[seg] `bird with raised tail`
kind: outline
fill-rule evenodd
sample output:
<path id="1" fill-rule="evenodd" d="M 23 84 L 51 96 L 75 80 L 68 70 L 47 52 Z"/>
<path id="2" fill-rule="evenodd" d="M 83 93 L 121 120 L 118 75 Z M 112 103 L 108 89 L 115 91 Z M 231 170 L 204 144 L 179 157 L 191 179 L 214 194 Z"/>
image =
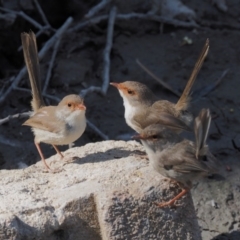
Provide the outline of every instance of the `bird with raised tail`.
<path id="1" fill-rule="evenodd" d="M 57 106 L 45 106 L 41 93 L 40 72 L 38 54 L 35 34 L 32 32 L 28 33 L 22 33 L 21 37 L 23 48 L 24 57 L 28 72 L 32 91 L 32 102 L 31 102 L 33 113 L 31 117 L 25 122 L 23 124 L 31 127 L 35 137 L 34 142 L 41 158 L 47 170 L 52 171 L 46 162 L 40 146 L 40 142 L 51 144 L 59 155 L 63 158 L 62 153 L 58 150 L 57 145 L 67 145 L 77 140 L 84 133 L 86 126 L 86 119 L 85 115 L 86 107 L 84 104 L 83 100 L 80 96 L 73 94 L 65 96 Z"/>
<path id="2" fill-rule="evenodd" d="M 110 84 L 117 88 L 120 94 L 123 99 L 123 103 L 125 108 L 125 119 L 127 124 L 138 133 L 143 129 L 152 124 L 158 123 L 163 125 L 179 133 L 183 130 L 191 131 L 191 129 L 189 126 L 192 120 L 192 115 L 186 111 L 189 107 L 190 99 L 189 95 L 198 73 L 208 53 L 209 49 L 209 40 L 207 39 L 205 44 L 197 61 L 195 65 L 191 75 L 185 88 L 180 98 L 176 104 L 165 100 L 158 100 L 151 90 L 145 85 L 139 82 L 133 81 L 128 81 L 120 83 L 111 82 Z"/>
<path id="3" fill-rule="evenodd" d="M 146 128 L 139 134 L 132 138 L 141 139 L 149 158 L 150 164 L 155 170 L 163 176 L 176 181 L 181 186 L 182 190 L 176 197 L 166 202 L 160 203 L 155 203 L 160 207 L 171 206 L 191 189 L 193 181 L 201 177 L 217 172 L 217 164 L 216 159 L 210 151 L 206 141 L 208 134 L 211 120 L 210 111 L 207 109 L 202 109 L 198 116 L 194 122 L 195 142 L 184 139 L 176 133 L 158 124 L 151 125 Z"/>

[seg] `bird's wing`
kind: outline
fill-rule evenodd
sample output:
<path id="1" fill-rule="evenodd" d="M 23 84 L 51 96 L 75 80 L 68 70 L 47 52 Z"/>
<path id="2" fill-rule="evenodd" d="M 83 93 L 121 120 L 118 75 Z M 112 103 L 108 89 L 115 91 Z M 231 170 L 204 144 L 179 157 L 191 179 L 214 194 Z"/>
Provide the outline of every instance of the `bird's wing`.
<path id="1" fill-rule="evenodd" d="M 159 157 L 159 161 L 161 161 L 161 162 L 166 169 L 172 169 L 177 172 L 181 173 L 204 172 L 210 172 L 210 170 L 208 166 L 202 161 L 198 159 L 196 159 L 195 154 L 195 147 L 192 142 L 188 141 L 189 140 L 185 140 L 167 149 L 163 150 L 163 151 Z"/>
<path id="2" fill-rule="evenodd" d="M 54 111 L 49 111 L 50 108 L 56 108 L 53 106 L 47 106 L 49 107 L 44 107 L 40 109 L 32 116 L 26 121 L 22 124 L 38 129 L 45 130 L 51 132 L 56 133 L 60 132 L 60 128 L 59 125 L 62 124 L 60 121 L 56 123 L 56 118 L 53 114 Z M 54 121 L 53 122 L 53 117 L 54 117 Z"/>
<path id="3" fill-rule="evenodd" d="M 173 130 L 179 131 L 178 130 L 192 131 L 191 127 L 189 126 L 184 122 L 175 116 L 174 115 L 174 104 L 171 103 L 167 101 L 164 101 L 160 100 L 162 101 L 157 101 L 150 107 L 145 115 L 144 126 L 141 126 L 144 128 L 152 124 L 160 124 Z"/>

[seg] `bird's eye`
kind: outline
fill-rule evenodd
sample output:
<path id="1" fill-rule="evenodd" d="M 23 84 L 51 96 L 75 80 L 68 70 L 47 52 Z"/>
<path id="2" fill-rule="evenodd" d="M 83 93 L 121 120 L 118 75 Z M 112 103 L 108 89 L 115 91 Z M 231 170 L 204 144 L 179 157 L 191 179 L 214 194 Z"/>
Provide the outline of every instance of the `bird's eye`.
<path id="1" fill-rule="evenodd" d="M 70 103 L 68 103 L 68 107 L 71 107 L 73 105 Z"/>
<path id="2" fill-rule="evenodd" d="M 153 135 L 152 138 L 153 139 L 155 140 L 159 137 L 157 135 Z"/>
<path id="3" fill-rule="evenodd" d="M 202 159 L 203 161 L 207 161 L 208 160 L 206 155 L 204 155 Z"/>
<path id="4" fill-rule="evenodd" d="M 128 94 L 133 95 L 134 93 L 134 91 L 130 90 L 128 90 Z"/>

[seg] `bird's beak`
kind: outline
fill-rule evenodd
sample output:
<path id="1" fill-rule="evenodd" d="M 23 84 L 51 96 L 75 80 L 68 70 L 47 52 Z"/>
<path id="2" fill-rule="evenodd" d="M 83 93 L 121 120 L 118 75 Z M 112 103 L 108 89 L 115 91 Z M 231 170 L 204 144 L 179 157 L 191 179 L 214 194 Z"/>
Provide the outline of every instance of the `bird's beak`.
<path id="1" fill-rule="evenodd" d="M 75 109 L 82 110 L 86 110 L 86 106 L 83 104 L 79 104 L 77 105 L 76 105 Z"/>
<path id="2" fill-rule="evenodd" d="M 111 85 L 117 88 L 118 90 L 120 86 L 119 87 L 120 84 L 119 83 L 111 82 L 110 81 L 110 85 Z"/>
<path id="3" fill-rule="evenodd" d="M 133 136 L 130 138 L 138 140 L 143 139 L 145 139 L 145 137 L 140 134 L 137 134 Z"/>

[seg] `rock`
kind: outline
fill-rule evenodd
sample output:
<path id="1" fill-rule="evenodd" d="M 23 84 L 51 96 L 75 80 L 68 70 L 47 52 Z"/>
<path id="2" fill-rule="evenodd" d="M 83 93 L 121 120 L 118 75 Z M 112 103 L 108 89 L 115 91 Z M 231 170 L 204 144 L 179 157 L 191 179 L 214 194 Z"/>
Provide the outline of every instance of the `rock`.
<path id="1" fill-rule="evenodd" d="M 64 159 L 60 160 L 56 154 L 47 160 L 52 168 L 60 167 L 62 171 L 55 174 L 45 172 L 41 161 L 36 164 L 24 169 L 14 170 L 1 170 L 0 191 L 0 239 L 22 239 L 26 240 L 35 239 L 46 239 L 51 240 L 60 239 L 77 240 L 120 239 L 124 240 L 129 239 L 192 239 L 196 240 L 201 239 L 198 224 L 190 194 L 179 201 L 180 207 L 160 209 L 153 204 L 154 200 L 159 202 L 168 200 L 180 190 L 174 185 L 169 186 L 169 181 L 162 177 L 148 166 L 148 162 L 136 155 L 135 151 L 143 151 L 143 147 L 135 141 L 104 141 L 70 149 L 64 153 Z"/>

